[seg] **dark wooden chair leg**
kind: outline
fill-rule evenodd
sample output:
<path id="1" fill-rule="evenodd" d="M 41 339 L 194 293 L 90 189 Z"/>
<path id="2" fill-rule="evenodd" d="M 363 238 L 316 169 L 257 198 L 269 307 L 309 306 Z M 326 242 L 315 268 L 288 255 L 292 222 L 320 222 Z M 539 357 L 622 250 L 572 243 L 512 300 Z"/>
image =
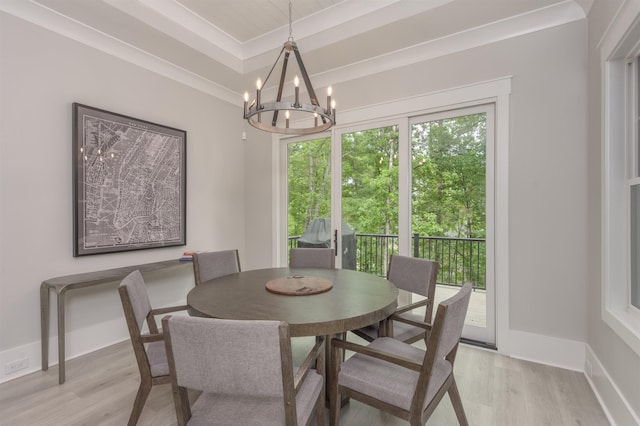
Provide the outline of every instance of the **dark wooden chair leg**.
<path id="1" fill-rule="evenodd" d="M 134 403 L 130 417 L 128 422 L 128 426 L 135 426 L 137 423 L 145 404 L 147 398 L 150 392 L 151 388 L 151 384 L 144 381 L 142 381 L 139 387 Z"/>
<path id="2" fill-rule="evenodd" d="M 448 392 L 449 396 L 453 407 L 457 417 L 458 421 L 461 426 L 468 426 L 468 422 L 457 386 L 454 378 Z"/>

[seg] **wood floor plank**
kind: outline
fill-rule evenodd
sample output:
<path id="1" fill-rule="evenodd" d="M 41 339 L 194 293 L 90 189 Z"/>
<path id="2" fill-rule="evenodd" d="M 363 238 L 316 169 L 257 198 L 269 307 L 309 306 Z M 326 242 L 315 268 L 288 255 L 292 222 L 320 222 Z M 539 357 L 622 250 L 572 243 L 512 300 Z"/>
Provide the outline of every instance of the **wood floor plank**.
<path id="1" fill-rule="evenodd" d="M 471 426 L 520 426 L 561 425 L 605 426 L 609 424 L 584 376 L 580 373 L 510 358 L 482 349 L 461 345 L 456 362 L 455 373 L 465 410 Z M 139 374 L 130 342 L 126 341 L 67 362 L 68 380 L 62 385 L 57 384 L 57 366 L 46 372 L 37 372 L 0 385 L 0 424 L 15 426 L 107 426 L 126 425 L 139 383 Z M 141 426 L 172 426 L 177 425 L 170 385 L 160 385 L 153 388 L 138 423 Z M 352 400 L 341 410 L 341 424 L 345 426 L 397 426 L 408 424 L 399 419 Z M 427 425 L 456 425 L 457 421 L 449 399 L 446 395 Z M 297 352 L 303 353 L 305 348 L 313 345 L 313 339 L 294 339 L 294 360 Z"/>

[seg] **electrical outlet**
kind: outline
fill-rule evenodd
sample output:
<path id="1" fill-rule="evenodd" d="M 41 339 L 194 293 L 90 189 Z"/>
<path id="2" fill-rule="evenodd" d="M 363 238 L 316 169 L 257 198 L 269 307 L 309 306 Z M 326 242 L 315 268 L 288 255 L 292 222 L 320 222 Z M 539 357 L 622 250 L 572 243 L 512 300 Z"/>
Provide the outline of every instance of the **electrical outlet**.
<path id="1" fill-rule="evenodd" d="M 9 375 L 17 372 L 24 369 L 28 368 L 29 364 L 29 360 L 26 358 L 18 360 L 5 364 L 5 374 Z"/>

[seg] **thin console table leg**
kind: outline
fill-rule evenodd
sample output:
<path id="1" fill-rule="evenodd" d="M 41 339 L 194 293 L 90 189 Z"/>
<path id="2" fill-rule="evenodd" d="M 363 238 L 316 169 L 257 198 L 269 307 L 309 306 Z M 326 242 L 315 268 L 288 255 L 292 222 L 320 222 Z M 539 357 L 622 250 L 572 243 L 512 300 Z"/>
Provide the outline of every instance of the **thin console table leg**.
<path id="1" fill-rule="evenodd" d="M 59 384 L 63 384 L 66 380 L 65 367 L 65 300 L 66 292 L 76 289 L 117 282 L 125 277 L 134 270 L 138 270 L 142 272 L 160 270 L 173 267 L 186 265 L 188 263 L 175 259 L 111 269 L 51 278 L 42 282 L 40 292 L 42 363 L 42 370 L 46 371 L 49 367 L 50 321 L 50 291 L 55 290 L 57 301 L 57 319 Z"/>
<path id="2" fill-rule="evenodd" d="M 65 290 L 57 291 L 57 306 L 58 338 L 58 355 L 59 377 L 59 384 L 63 384 L 65 381 Z"/>
<path id="3" fill-rule="evenodd" d="M 49 358 L 48 356 L 49 350 L 49 329 L 50 301 L 49 288 L 42 282 L 40 290 L 40 299 L 41 321 L 41 362 L 43 371 L 47 371 Z"/>

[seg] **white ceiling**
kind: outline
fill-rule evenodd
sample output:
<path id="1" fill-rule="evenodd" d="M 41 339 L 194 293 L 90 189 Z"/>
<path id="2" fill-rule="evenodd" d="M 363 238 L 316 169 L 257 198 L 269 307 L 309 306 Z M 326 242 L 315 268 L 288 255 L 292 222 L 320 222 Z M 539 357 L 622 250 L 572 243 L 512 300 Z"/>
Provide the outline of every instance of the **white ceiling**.
<path id="1" fill-rule="evenodd" d="M 0 9 L 24 19 L 234 103 L 240 103 L 239 96 L 255 78 L 268 72 L 289 35 L 289 0 L 0 0 Z M 292 37 L 297 43 L 314 86 L 340 83 L 359 76 L 492 42 L 584 18 L 594 0 L 292 0 Z"/>

